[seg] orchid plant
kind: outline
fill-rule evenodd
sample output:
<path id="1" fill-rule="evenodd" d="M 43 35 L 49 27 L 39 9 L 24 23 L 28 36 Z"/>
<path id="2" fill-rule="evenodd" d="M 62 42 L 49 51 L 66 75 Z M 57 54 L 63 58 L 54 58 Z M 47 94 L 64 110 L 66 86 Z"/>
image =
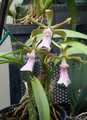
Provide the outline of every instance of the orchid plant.
<path id="1" fill-rule="evenodd" d="M 69 56 L 74 54 L 75 56 L 77 53 L 86 54 L 87 56 L 87 46 L 77 41 L 71 39 L 71 40 L 67 38 L 82 38 L 87 39 L 87 36 L 78 32 L 72 31 L 73 30 L 58 29 L 54 29 L 65 25 L 66 25 L 70 23 L 71 18 L 69 18 L 63 22 L 62 23 L 51 26 L 51 24 L 53 16 L 53 11 L 49 9 L 50 10 L 46 10 L 47 22 L 47 26 L 43 25 L 43 24 L 36 21 L 28 16 L 26 18 L 28 22 L 32 22 L 44 29 L 36 29 L 32 31 L 30 38 L 25 44 L 18 42 L 13 43 L 14 45 L 18 45 L 23 46 L 23 49 L 22 49 L 7 53 L 0 53 L 0 58 L 4 58 L 7 60 L 0 60 L 0 64 L 5 63 L 13 63 L 17 65 L 24 74 L 26 78 L 27 82 L 28 90 L 27 92 L 28 96 L 26 96 L 28 100 L 29 116 L 29 120 L 36 120 L 37 118 L 37 112 L 35 108 L 36 105 L 38 110 L 40 120 L 50 120 L 50 111 L 51 99 L 53 91 L 53 86 L 56 81 L 56 78 L 58 84 L 63 84 L 68 88 L 69 94 L 68 94 L 72 112 L 72 115 L 75 115 L 75 110 L 79 111 L 76 113 L 78 114 L 82 107 L 78 106 L 80 101 L 84 99 L 85 99 L 87 88 L 87 87 L 84 88 L 82 93 L 79 95 L 77 100 L 74 99 L 74 95 L 72 99 L 72 90 L 71 92 L 69 88 L 72 87 L 72 83 L 69 77 L 68 72 L 68 68 L 70 67 L 67 63 L 67 61 L 69 61 L 73 60 L 79 64 L 81 69 L 81 63 L 85 64 L 86 62 L 85 60 L 81 60 L 81 58 L 79 57 L 73 56 Z M 41 61 L 42 65 L 42 71 L 38 77 L 37 78 L 34 76 L 30 76 L 29 71 L 33 73 L 33 70 L 35 62 L 35 56 L 38 55 Z M 57 79 L 55 75 L 55 79 L 51 86 L 50 84 L 53 72 L 56 66 L 59 62 L 61 59 L 60 71 L 60 75 L 61 76 Z M 61 54 L 58 56 L 55 55 L 51 53 L 51 49 L 55 46 L 57 47 L 61 50 Z M 29 58 L 26 64 L 24 66 L 23 59 L 23 54 L 26 54 L 27 52 L 27 57 Z M 19 51 L 20 53 L 19 59 L 10 54 L 14 53 L 18 53 Z M 57 38 L 56 37 L 60 38 L 62 37 L 63 39 L 56 43 L 53 39 L 53 38 Z M 51 61 L 54 63 L 53 66 L 49 66 L 49 64 L 47 64 Z M 85 104 L 87 104 L 87 101 L 85 101 Z M 32 46 L 32 47 L 29 46 L 33 45 Z M 84 95 L 81 94 L 85 93 L 84 94 Z"/>

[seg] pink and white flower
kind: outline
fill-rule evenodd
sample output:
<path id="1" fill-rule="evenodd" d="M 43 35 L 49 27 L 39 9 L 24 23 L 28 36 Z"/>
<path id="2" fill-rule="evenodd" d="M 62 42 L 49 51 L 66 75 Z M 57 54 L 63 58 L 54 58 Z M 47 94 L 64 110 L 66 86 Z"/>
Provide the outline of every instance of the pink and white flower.
<path id="1" fill-rule="evenodd" d="M 31 71 L 32 73 L 35 61 L 35 51 L 33 50 L 30 55 L 30 53 L 27 53 L 27 55 L 29 58 L 27 62 L 20 70 L 23 71 Z"/>
<path id="2" fill-rule="evenodd" d="M 50 47 L 51 43 L 51 39 L 52 31 L 49 29 L 47 29 L 43 31 L 43 33 L 45 36 L 42 41 L 38 46 L 37 48 L 40 49 L 43 47 L 46 47 L 49 52 L 51 49 Z"/>
<path id="3" fill-rule="evenodd" d="M 60 84 L 65 83 L 63 84 L 67 87 L 70 83 L 71 85 L 71 82 L 68 75 L 67 69 L 69 66 L 66 62 L 65 58 L 63 58 L 60 66 L 61 67 L 60 72 L 60 77 L 57 83 Z"/>

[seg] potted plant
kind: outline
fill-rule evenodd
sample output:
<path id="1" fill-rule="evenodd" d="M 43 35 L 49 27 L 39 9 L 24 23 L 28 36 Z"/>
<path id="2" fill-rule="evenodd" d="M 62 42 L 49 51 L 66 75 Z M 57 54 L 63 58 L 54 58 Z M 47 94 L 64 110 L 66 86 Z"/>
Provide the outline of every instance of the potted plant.
<path id="1" fill-rule="evenodd" d="M 21 106 L 16 109 L 16 113 L 15 114 L 23 107 L 24 108 L 23 111 L 22 117 L 26 114 L 26 110 L 28 110 L 30 120 L 35 119 L 37 119 L 38 114 L 39 115 L 39 119 L 42 120 L 50 120 L 50 112 L 49 110 L 51 104 L 52 106 L 51 99 L 51 95 L 52 97 L 54 83 L 55 83 L 57 79 L 55 75 L 55 79 L 52 84 L 51 86 L 50 84 L 52 75 L 54 70 L 56 66 L 59 62 L 61 59 L 60 72 L 60 76 L 58 81 L 57 82 L 58 84 L 62 84 L 62 83 L 67 87 L 71 84 L 72 84 L 69 78 L 67 69 L 69 66 L 66 62 L 66 60 L 73 60 L 80 64 L 81 66 L 81 63 L 86 63 L 86 61 L 81 60 L 81 58 L 80 57 L 76 57 L 70 56 L 69 55 L 80 53 L 87 53 L 87 46 L 86 46 L 83 44 L 73 40 L 68 39 L 68 37 L 81 38 L 87 39 L 87 36 L 83 34 L 70 30 L 56 29 L 54 29 L 70 23 L 70 18 L 63 22 L 62 23 L 51 26 L 51 25 L 53 14 L 52 10 L 46 10 L 47 20 L 47 26 L 40 23 L 36 21 L 28 16 L 26 18 L 28 22 L 33 22 L 42 27 L 44 29 L 36 29 L 32 31 L 30 39 L 25 43 L 27 44 L 20 43 L 22 42 L 12 43 L 15 45 L 20 45 L 24 47 L 25 48 L 21 49 L 12 52 L 6 53 L 0 53 L 0 57 L 2 58 L 6 58 L 8 60 L 2 60 L 1 59 L 0 64 L 5 63 L 13 63 L 17 65 L 24 74 L 26 78 L 27 82 L 25 82 L 26 88 L 27 88 L 27 92 L 21 101 L 23 101 L 25 97 L 27 100 L 23 102 Z M 27 71 L 29 71 L 33 72 L 33 69 L 35 61 L 35 54 L 38 55 L 41 61 L 42 65 L 42 71 L 38 77 L 37 79 L 34 75 L 32 78 L 32 74 Z M 50 53 L 50 51 L 53 46 L 55 46 L 59 48 L 61 50 L 61 54 L 58 56 L 55 55 Z M 29 58 L 26 64 L 24 66 L 23 59 L 23 54 L 26 54 L 27 52 L 27 57 Z M 57 43 L 52 39 L 56 37 L 62 37 L 64 40 L 57 42 Z M 71 92 L 68 88 L 69 93 L 68 96 L 69 94 L 71 109 L 72 107 L 72 90 Z M 19 58 L 14 57 L 16 56 L 10 55 L 13 53 L 20 53 L 20 54 Z M 49 64 L 47 64 L 51 61 L 53 62 L 53 66 L 49 66 Z M 85 97 L 85 94 L 82 98 L 81 96 L 82 101 Z M 51 46 L 51 41 L 54 44 L 52 45 Z M 70 47 L 68 49 L 68 45 L 72 47 Z M 78 101 L 77 103 L 77 108 L 78 106 Z M 37 111 L 38 109 L 38 113 L 37 115 Z M 32 46 L 32 47 L 29 46 L 33 45 Z M 28 102 L 28 107 L 27 105 Z M 54 107 L 53 110 L 54 112 Z M 73 110 L 72 113 L 73 115 Z M 42 39 L 42 43 L 41 41 Z M 28 108 L 29 106 L 29 110 Z"/>
<path id="2" fill-rule="evenodd" d="M 15 3 L 15 11 L 11 10 L 10 11 L 10 6 L 11 5 L 12 1 L 13 0 L 10 0 L 9 3 L 8 8 L 9 6 L 9 11 L 8 9 L 7 14 L 11 16 L 13 19 L 13 24 L 9 25 L 11 24 L 7 25 L 7 29 L 12 33 L 17 40 L 22 42 L 25 43 L 28 39 L 30 36 L 32 30 L 38 28 L 38 26 L 29 22 L 26 21 L 26 17 L 27 15 L 34 18 L 35 20 L 40 21 L 46 21 L 45 10 L 46 9 L 48 9 L 51 5 L 53 1 L 54 0 L 47 1 L 49 0 L 43 0 L 45 1 L 39 0 L 41 1 L 37 0 L 38 1 L 34 0 L 28 1 L 27 5 L 22 5 L 23 0 L 16 0 Z M 12 49 L 14 49 L 12 50 L 19 49 L 19 47 L 17 48 L 16 47 L 12 45 Z M 12 41 L 13 43 L 13 38 Z"/>

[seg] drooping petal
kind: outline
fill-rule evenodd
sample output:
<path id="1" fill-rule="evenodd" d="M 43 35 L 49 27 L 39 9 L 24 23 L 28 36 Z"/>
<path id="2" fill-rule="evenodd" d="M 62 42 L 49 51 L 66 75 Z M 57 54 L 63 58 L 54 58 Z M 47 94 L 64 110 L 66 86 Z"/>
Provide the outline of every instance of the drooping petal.
<path id="1" fill-rule="evenodd" d="M 64 68 L 61 68 L 60 73 L 60 77 L 57 83 L 60 84 L 65 83 L 63 84 L 67 87 L 71 82 L 68 75 L 67 68 L 63 69 Z"/>
<path id="2" fill-rule="evenodd" d="M 30 53 L 27 53 L 27 55 L 29 58 L 27 62 L 20 70 L 23 71 L 31 71 L 32 73 L 35 61 L 35 51 L 33 50 L 30 55 Z"/>
<path id="3" fill-rule="evenodd" d="M 65 59 L 63 57 L 60 67 L 61 67 L 60 72 L 60 77 L 57 83 L 60 84 L 65 83 L 63 84 L 67 87 L 71 82 L 68 75 L 67 68 L 68 67 L 70 66 L 67 64 Z"/>
<path id="4" fill-rule="evenodd" d="M 50 47 L 51 43 L 51 37 L 50 36 L 52 35 L 52 31 L 48 29 L 47 29 L 43 31 L 43 33 L 45 36 L 41 43 L 39 44 L 37 48 L 40 49 L 43 47 L 46 47 L 49 52 L 51 49 Z"/>
<path id="5" fill-rule="evenodd" d="M 32 73 L 33 69 L 33 68 L 35 61 L 34 57 L 33 59 L 29 58 L 29 59 L 25 65 L 19 70 L 24 71 L 31 71 Z"/>

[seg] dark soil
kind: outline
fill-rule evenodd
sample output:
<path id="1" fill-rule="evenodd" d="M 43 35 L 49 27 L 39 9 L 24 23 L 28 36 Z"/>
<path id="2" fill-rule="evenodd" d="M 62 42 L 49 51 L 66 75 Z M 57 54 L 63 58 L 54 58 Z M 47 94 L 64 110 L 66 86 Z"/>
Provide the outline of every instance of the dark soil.
<path id="1" fill-rule="evenodd" d="M 8 107 L 7 109 L 4 109 L 4 110 L 0 111 L 0 120 L 29 120 L 28 109 L 24 112 L 24 114 L 23 114 L 23 111 L 25 107 L 21 108 L 20 106 L 22 106 L 18 104 L 18 107 L 14 107 L 14 106 L 13 107 Z M 60 116 L 61 114 L 58 111 L 54 110 L 53 105 L 50 111 L 51 114 L 51 120 L 59 120 L 57 116 Z M 17 111 L 17 113 L 14 115 L 15 111 L 20 107 L 20 109 Z M 37 116 L 37 120 L 39 120 L 39 117 Z M 55 115 L 55 114 L 57 114 Z M 17 105 L 16 106 L 17 106 Z M 22 116 L 23 115 L 23 116 Z"/>

